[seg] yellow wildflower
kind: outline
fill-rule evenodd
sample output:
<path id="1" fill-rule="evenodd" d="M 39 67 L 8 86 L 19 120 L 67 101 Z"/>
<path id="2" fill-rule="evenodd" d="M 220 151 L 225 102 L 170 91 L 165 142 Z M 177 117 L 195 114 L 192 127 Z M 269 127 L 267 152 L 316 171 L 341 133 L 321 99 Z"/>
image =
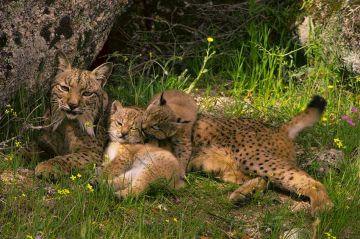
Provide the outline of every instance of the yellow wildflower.
<path id="1" fill-rule="evenodd" d="M 59 189 L 58 188 L 57 193 L 61 195 L 66 195 L 70 194 L 70 190 L 68 189 Z"/>
<path id="2" fill-rule="evenodd" d="M 93 186 L 92 185 L 88 183 L 87 185 L 87 189 L 88 188 L 90 192 L 94 192 Z"/>
<path id="3" fill-rule="evenodd" d="M 16 140 L 15 143 L 15 147 L 20 148 L 22 147 L 22 145 L 20 141 Z"/>
<path id="4" fill-rule="evenodd" d="M 336 239 L 336 236 L 331 236 L 333 235 L 329 232 L 325 232 L 326 238 L 327 239 Z"/>
<path id="5" fill-rule="evenodd" d="M 169 223 L 169 219 L 164 220 L 168 223 Z"/>
<path id="6" fill-rule="evenodd" d="M 175 217 L 174 216 L 173 220 L 176 224 L 178 221 L 179 220 Z"/>
<path id="7" fill-rule="evenodd" d="M 72 181 L 75 181 L 76 177 L 75 175 L 71 175 L 70 178 Z"/>
<path id="8" fill-rule="evenodd" d="M 327 122 L 328 120 L 328 118 L 324 116 L 321 118 L 322 123 L 323 122 Z"/>
<path id="9" fill-rule="evenodd" d="M 5 108 L 4 114 L 7 115 L 12 114 L 15 118 L 17 115 L 17 114 L 14 109 L 13 109 L 11 105 L 7 104 L 9 105 L 6 105 L 6 110 Z"/>
<path id="10" fill-rule="evenodd" d="M 26 197 L 26 194 L 24 193 L 22 193 L 22 197 Z"/>
<path id="11" fill-rule="evenodd" d="M 90 121 L 86 121 L 84 125 L 86 128 L 93 128 L 94 126 Z"/>
<path id="12" fill-rule="evenodd" d="M 12 161 L 14 158 L 14 154 L 10 154 L 6 156 L 5 159 L 5 160 L 9 161 Z"/>
<path id="13" fill-rule="evenodd" d="M 26 239 L 34 239 L 34 237 L 28 234 L 27 236 L 26 234 Z"/>
<path id="14" fill-rule="evenodd" d="M 83 176 L 79 173 L 77 173 L 76 177 L 79 178 L 81 178 Z"/>
<path id="15" fill-rule="evenodd" d="M 346 146 L 344 146 L 342 141 L 338 138 L 334 138 L 334 143 L 336 144 L 339 149 L 344 148 L 346 148 Z"/>
<path id="16" fill-rule="evenodd" d="M 211 37 L 207 37 L 207 41 L 210 43 L 211 43 L 215 40 Z"/>
<path id="17" fill-rule="evenodd" d="M 330 89 L 333 89 L 334 87 L 334 85 L 328 85 L 329 90 Z"/>

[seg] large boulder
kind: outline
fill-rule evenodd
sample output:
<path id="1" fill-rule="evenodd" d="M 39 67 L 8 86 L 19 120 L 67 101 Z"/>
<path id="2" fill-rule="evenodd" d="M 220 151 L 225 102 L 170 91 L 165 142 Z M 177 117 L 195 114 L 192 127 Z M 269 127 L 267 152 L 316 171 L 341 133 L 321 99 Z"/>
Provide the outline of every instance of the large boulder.
<path id="1" fill-rule="evenodd" d="M 4 106 L 14 94 L 19 87 L 24 87 L 32 92 L 43 87 L 45 82 L 50 78 L 54 71 L 54 57 L 57 50 L 61 48 L 73 61 L 73 65 L 80 68 L 88 68 L 101 49 L 107 38 L 116 17 L 128 4 L 128 0 L 78 0 L 74 1 L 36 0 L 0 0 L 0 109 Z"/>
<path id="2" fill-rule="evenodd" d="M 318 31 L 313 35 L 321 40 L 329 63 L 340 63 L 339 67 L 343 67 L 356 74 L 360 74 L 360 2 L 356 1 L 338 0 L 340 1 L 317 0 L 307 2 L 305 5 L 307 15 L 303 23 L 299 27 L 299 33 L 300 41 L 305 45 L 309 37 L 309 31 L 317 30 Z"/>

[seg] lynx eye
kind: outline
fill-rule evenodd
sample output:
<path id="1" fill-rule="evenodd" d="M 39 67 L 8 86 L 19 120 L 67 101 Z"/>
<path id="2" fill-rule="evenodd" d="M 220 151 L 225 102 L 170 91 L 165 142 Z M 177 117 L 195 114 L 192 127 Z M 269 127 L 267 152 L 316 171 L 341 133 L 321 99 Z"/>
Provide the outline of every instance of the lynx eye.
<path id="1" fill-rule="evenodd" d="M 160 128 L 158 126 L 154 125 L 150 127 L 155 130 L 159 130 Z"/>
<path id="2" fill-rule="evenodd" d="M 90 96 L 94 94 L 93 92 L 86 91 L 81 94 L 84 96 Z"/>
<path id="3" fill-rule="evenodd" d="M 64 85 L 60 85 L 60 89 L 65 92 L 69 92 L 69 87 L 68 87 Z"/>
<path id="4" fill-rule="evenodd" d="M 116 123 L 120 126 L 122 126 L 122 124 L 123 126 L 122 121 L 117 121 Z"/>

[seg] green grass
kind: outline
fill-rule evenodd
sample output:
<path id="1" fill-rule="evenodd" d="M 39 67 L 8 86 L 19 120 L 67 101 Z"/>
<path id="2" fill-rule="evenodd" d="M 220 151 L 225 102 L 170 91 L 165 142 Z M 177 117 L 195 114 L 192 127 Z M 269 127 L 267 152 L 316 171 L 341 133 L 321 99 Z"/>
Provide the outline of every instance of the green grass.
<path id="1" fill-rule="evenodd" d="M 287 36 L 286 31 L 268 23 L 254 21 L 246 27 L 246 37 L 241 36 L 236 44 L 230 44 L 224 49 L 223 39 L 216 39 L 211 43 L 205 42 L 197 51 L 198 57 L 184 59 L 180 57 L 148 59 L 140 70 L 135 70 L 137 57 L 127 57 L 126 61 L 118 55 L 112 55 L 119 61 L 106 89 L 112 97 L 120 100 L 127 105 L 145 105 L 154 94 L 165 89 L 179 89 L 188 90 L 191 85 L 192 94 L 206 98 L 225 96 L 230 98 L 232 103 L 224 105 L 223 113 L 227 116 L 246 116 L 267 121 L 273 125 L 280 125 L 305 107 L 312 95 L 319 94 L 327 98 L 328 106 L 324 116 L 325 120 L 300 135 L 296 141 L 307 152 L 299 157 L 298 161 L 307 161 L 315 155 L 310 149 L 315 146 L 317 151 L 338 147 L 333 139 L 339 138 L 345 147 L 339 148 L 345 155 L 335 167 L 324 173 L 317 172 L 318 165 L 316 161 L 305 168 L 310 174 L 324 183 L 334 204 L 334 210 L 319 215 L 320 223 L 317 228 L 317 238 L 359 238 L 360 206 L 360 121 L 357 114 L 351 112 L 352 107 L 360 108 L 359 96 L 360 92 L 359 79 L 339 69 L 336 62 L 330 65 L 322 51 L 321 41 L 312 41 L 304 48 L 300 47 L 292 37 Z M 306 209 L 293 213 L 289 208 L 294 202 L 278 192 L 271 189 L 264 193 L 257 194 L 245 205 L 233 205 L 226 199 L 230 192 L 236 189 L 236 185 L 226 184 L 207 176 L 192 173 L 188 175 L 186 188 L 176 191 L 171 191 L 155 186 L 146 194 L 137 199 L 117 200 L 105 186 L 91 193 L 86 185 L 92 173 L 83 173 L 82 177 L 73 181 L 67 177 L 56 183 L 49 183 L 35 178 L 32 185 L 6 185 L 0 181 L 0 238 L 34 238 L 39 231 L 47 238 L 201 238 L 239 238 L 257 231 L 261 234 L 260 238 L 276 238 L 292 228 L 300 228 L 310 237 L 314 220 Z M 36 131 L 25 129 L 22 124 L 28 118 L 28 122 L 35 123 L 44 111 L 44 96 L 38 100 L 40 107 L 33 112 L 21 90 L 7 114 L 1 114 L 1 139 L 15 138 L 0 159 L 0 172 L 24 167 L 31 168 L 36 167 L 37 159 L 28 162 L 15 154 L 19 149 L 36 138 Z M 350 115 L 356 123 L 355 127 L 340 119 L 342 115 Z M 58 192 L 62 189 L 68 189 L 70 193 L 65 195 Z M 215 53 L 204 62 L 206 54 Z M 179 70 L 178 65 L 187 66 Z M 276 39 L 270 39 L 275 33 Z M 22 142 L 20 147 L 16 141 Z"/>

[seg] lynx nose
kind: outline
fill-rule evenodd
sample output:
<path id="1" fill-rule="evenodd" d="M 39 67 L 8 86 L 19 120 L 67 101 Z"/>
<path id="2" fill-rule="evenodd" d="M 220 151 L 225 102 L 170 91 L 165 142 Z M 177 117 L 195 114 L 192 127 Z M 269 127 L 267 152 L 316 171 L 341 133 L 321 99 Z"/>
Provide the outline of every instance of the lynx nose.
<path id="1" fill-rule="evenodd" d="M 79 105 L 80 100 L 75 93 L 74 93 L 70 94 L 70 95 L 68 99 L 68 102 L 67 102 L 70 109 L 71 110 L 72 110 L 76 109 Z"/>
<path id="2" fill-rule="evenodd" d="M 128 131 L 121 131 L 121 133 L 119 135 L 120 138 L 126 138 L 128 135 Z"/>
<path id="3" fill-rule="evenodd" d="M 68 105 L 71 110 L 73 110 L 77 108 L 78 107 L 78 103 L 76 102 L 69 102 Z"/>

